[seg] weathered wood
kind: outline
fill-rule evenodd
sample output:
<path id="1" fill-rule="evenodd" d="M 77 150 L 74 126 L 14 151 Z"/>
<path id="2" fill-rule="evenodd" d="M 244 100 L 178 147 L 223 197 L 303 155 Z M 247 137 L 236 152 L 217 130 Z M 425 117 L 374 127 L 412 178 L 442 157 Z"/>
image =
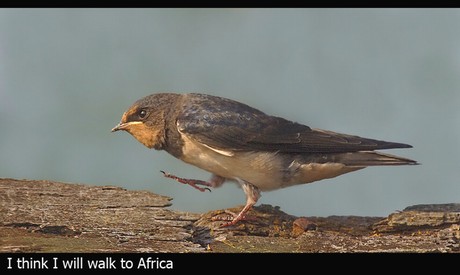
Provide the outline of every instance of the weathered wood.
<path id="1" fill-rule="evenodd" d="M 460 204 L 426 205 L 413 206 L 384 218 L 380 217 L 335 216 L 325 217 L 296 217 L 282 212 L 279 208 L 266 205 L 256 207 L 248 213 L 248 219 L 233 227 L 221 228 L 222 221 L 217 221 L 216 217 L 224 220 L 228 214 L 221 210 L 200 214 L 176 211 L 169 209 L 171 198 L 144 191 L 129 191 L 120 187 L 106 186 L 96 186 L 48 181 L 0 179 L 0 252 L 460 252 Z M 241 208 L 229 209 L 237 213 Z"/>
<path id="2" fill-rule="evenodd" d="M 192 242 L 192 224 L 200 215 L 169 210 L 166 207 L 171 205 L 170 198 L 145 191 L 128 191 L 122 188 L 110 186 L 90 186 L 78 184 L 71 184 L 48 181 L 34 181 L 7 179 L 0 179 L 0 252 L 18 251 L 63 252 L 170 252 L 175 251 L 192 252 L 204 250 L 201 246 Z"/>

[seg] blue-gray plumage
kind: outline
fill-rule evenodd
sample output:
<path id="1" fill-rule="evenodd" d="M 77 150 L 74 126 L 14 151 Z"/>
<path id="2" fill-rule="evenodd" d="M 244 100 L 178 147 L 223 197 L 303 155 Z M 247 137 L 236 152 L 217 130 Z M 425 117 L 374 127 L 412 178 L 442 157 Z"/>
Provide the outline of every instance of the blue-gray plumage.
<path id="1" fill-rule="evenodd" d="M 147 96 L 137 101 L 124 113 L 121 121 L 112 131 L 125 130 L 147 147 L 165 151 L 182 160 L 214 174 L 209 182 L 181 178 L 165 173 L 166 176 L 190 185 L 202 191 L 207 190 L 196 185 L 218 187 L 227 180 L 237 181 L 246 193 L 247 201 L 243 209 L 228 225 L 232 225 L 244 218 L 245 213 L 255 204 L 260 196 L 260 191 L 267 191 L 333 177 L 370 166 L 417 164 L 414 160 L 374 151 L 379 149 L 406 148 L 413 147 L 407 144 L 383 141 L 342 134 L 310 127 L 278 117 L 268 115 L 245 104 L 221 97 L 194 93 L 189 94 L 160 93 Z"/>

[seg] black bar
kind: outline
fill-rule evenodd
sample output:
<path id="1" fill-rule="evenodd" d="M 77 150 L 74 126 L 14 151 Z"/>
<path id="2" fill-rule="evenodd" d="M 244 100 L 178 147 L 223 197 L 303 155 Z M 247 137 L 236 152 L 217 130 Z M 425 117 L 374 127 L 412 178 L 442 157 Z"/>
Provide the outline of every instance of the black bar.
<path id="1" fill-rule="evenodd" d="M 251 270 L 258 270 L 257 274 L 273 273 L 273 268 L 284 267 L 288 270 L 303 270 L 302 274 L 313 273 L 316 267 L 330 271 L 334 268 L 338 268 L 343 271 L 364 268 L 363 263 L 374 270 L 378 267 L 390 262 L 393 267 L 401 265 L 403 271 L 405 266 L 413 273 L 417 270 L 427 268 L 431 265 L 436 266 L 440 274 L 444 274 L 439 271 L 445 267 L 447 272 L 451 268 L 458 269 L 458 263 L 460 259 L 460 254 L 435 254 L 431 253 L 425 254 L 390 253 L 382 254 L 377 253 L 369 254 L 365 253 L 333 254 L 324 253 L 320 254 L 308 253 L 279 254 L 273 253 L 235 254 L 209 253 L 73 253 L 0 253 L 0 274 L 46 270 L 46 272 L 57 271 L 61 273 L 66 270 L 86 271 L 95 270 L 114 270 L 156 273 L 161 272 L 165 273 L 178 272 L 182 274 L 193 274 L 207 272 L 220 273 L 226 269 L 235 274 L 247 274 Z M 440 265 L 439 260 L 444 260 L 445 263 Z M 220 267 L 214 271 L 214 266 Z M 328 263 L 326 266 L 320 263 Z"/>

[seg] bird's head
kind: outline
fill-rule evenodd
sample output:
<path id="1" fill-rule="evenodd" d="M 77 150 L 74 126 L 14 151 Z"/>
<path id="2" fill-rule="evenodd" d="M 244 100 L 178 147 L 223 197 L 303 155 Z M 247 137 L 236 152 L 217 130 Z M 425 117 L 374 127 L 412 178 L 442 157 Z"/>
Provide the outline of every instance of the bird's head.
<path id="1" fill-rule="evenodd" d="M 121 130 L 127 131 L 129 133 L 141 143 L 149 148 L 161 149 L 165 140 L 165 115 L 173 101 L 170 97 L 175 94 L 153 94 L 140 99 L 125 111 L 119 124 L 114 127 L 111 131 L 113 132 Z"/>

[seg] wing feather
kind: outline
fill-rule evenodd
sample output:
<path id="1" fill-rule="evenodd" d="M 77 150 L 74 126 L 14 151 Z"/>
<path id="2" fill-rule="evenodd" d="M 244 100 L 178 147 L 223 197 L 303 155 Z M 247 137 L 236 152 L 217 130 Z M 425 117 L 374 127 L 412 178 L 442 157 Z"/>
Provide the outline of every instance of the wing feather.
<path id="1" fill-rule="evenodd" d="M 407 144 L 383 141 L 318 129 L 313 129 L 307 126 L 278 117 L 268 115 L 247 105 L 228 99 L 200 94 L 188 94 L 182 109 L 184 111 L 178 116 L 177 123 L 179 131 L 193 139 L 217 150 L 232 151 L 276 151 L 288 153 L 337 153 L 396 148 L 406 148 L 413 147 Z"/>

